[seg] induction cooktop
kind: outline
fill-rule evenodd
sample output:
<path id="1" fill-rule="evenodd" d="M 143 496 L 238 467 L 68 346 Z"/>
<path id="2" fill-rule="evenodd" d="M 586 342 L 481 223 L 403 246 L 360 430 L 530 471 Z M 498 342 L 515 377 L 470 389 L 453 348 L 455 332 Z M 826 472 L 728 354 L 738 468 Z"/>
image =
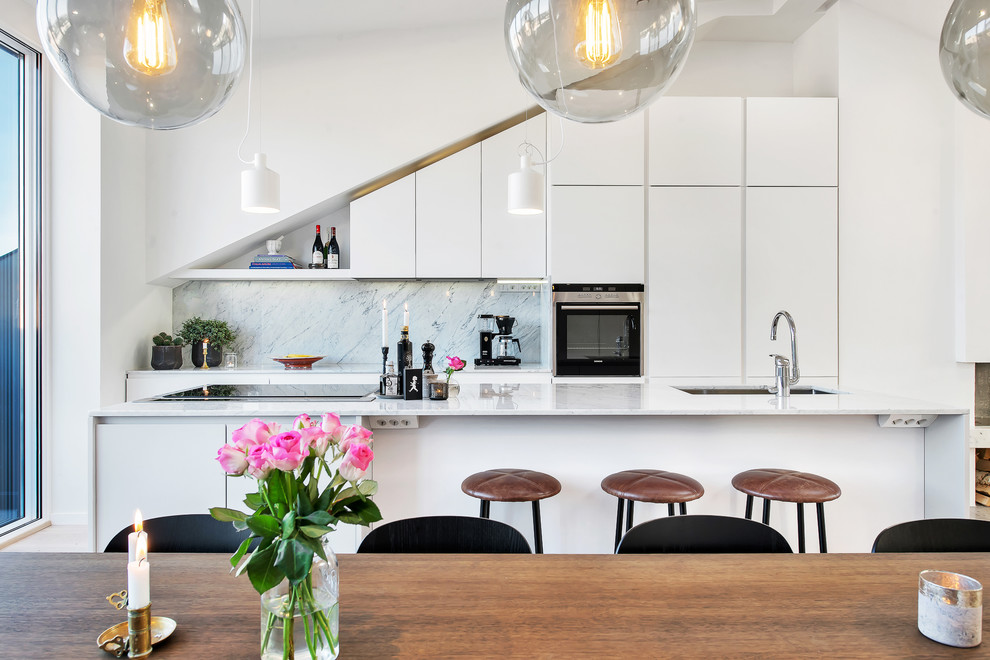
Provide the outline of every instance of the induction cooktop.
<path id="1" fill-rule="evenodd" d="M 187 390 L 172 392 L 142 400 L 145 401 L 325 401 L 350 402 L 372 401 L 376 396 L 369 385 L 337 384 L 224 384 L 206 386 Z"/>

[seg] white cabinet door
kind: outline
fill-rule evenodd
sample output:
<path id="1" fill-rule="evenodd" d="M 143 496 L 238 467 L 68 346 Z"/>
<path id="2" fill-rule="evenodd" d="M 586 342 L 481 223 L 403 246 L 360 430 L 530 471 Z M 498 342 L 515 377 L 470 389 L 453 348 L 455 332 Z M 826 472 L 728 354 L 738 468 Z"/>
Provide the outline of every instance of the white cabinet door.
<path id="1" fill-rule="evenodd" d="M 416 277 L 415 250 L 416 231 L 415 226 L 415 174 L 403 178 L 352 202 L 350 206 L 351 252 L 351 269 L 354 277 L 371 278 L 412 278 Z"/>
<path id="2" fill-rule="evenodd" d="M 777 341 L 769 341 L 771 321 L 778 311 L 787 310 L 795 320 L 799 366 L 802 376 L 837 376 L 837 189 L 833 188 L 751 188 L 747 190 L 746 237 L 746 341 L 747 377 L 773 377 L 773 362 L 768 354 L 790 355 L 788 330 L 782 320 L 778 326 Z"/>
<path id="3" fill-rule="evenodd" d="M 541 153 L 534 156 L 534 161 L 544 161 L 546 152 L 546 135 L 547 117 L 543 114 L 498 134 L 481 142 L 482 164 L 482 202 L 481 277 L 486 278 L 543 278 L 546 274 L 547 213 L 536 215 L 516 215 L 508 213 L 508 175 L 519 170 L 519 147 L 526 139 L 537 146 Z M 535 169 L 545 173 L 545 166 L 539 165 Z"/>
<path id="4" fill-rule="evenodd" d="M 555 283 L 644 283 L 644 192 L 642 186 L 553 186 L 551 197 L 551 275 Z"/>
<path id="5" fill-rule="evenodd" d="M 739 98 L 699 97 L 663 97 L 649 107 L 649 183 L 653 185 L 674 186 L 738 186 L 742 184 L 743 148 L 743 100 Z"/>
<path id="6" fill-rule="evenodd" d="M 645 121 L 643 112 L 619 121 L 599 124 L 585 124 L 573 121 L 550 120 L 548 127 L 551 157 L 560 153 L 549 165 L 550 181 L 553 185 L 642 185 L 644 181 L 645 145 Z"/>
<path id="7" fill-rule="evenodd" d="M 226 425 L 221 423 L 169 423 L 101 424 L 96 426 L 95 467 L 95 496 L 96 550 L 101 551 L 116 533 L 133 522 L 135 509 L 140 509 L 144 518 L 191 513 L 207 513 L 210 507 L 223 506 L 225 499 L 225 474 L 215 459 L 218 449 L 226 442 Z"/>
<path id="8" fill-rule="evenodd" d="M 738 381 L 742 367 L 742 193 L 739 187 L 659 187 L 650 189 L 649 235 L 648 332 L 649 377 L 723 377 Z"/>
<path id="9" fill-rule="evenodd" d="M 834 98 L 751 98 L 746 100 L 746 183 L 750 186 L 838 186 L 838 100 Z"/>
<path id="10" fill-rule="evenodd" d="M 480 278 L 481 272 L 481 145 L 476 144 L 416 172 L 415 222 L 416 228 L 416 277 L 429 278 Z"/>

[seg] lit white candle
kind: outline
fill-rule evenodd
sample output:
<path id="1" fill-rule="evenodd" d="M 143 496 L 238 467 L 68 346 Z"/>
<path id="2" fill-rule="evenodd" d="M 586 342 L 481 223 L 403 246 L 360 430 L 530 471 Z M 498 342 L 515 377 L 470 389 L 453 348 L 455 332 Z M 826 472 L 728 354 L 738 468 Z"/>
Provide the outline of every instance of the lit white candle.
<path id="1" fill-rule="evenodd" d="M 404 324 L 403 322 L 404 327 L 408 328 L 409 324 L 409 311 L 408 302 L 404 303 Z"/>
<path id="2" fill-rule="evenodd" d="M 382 347 L 388 347 L 387 331 L 388 317 L 386 301 L 387 300 L 383 299 L 382 316 Z"/>
<path id="3" fill-rule="evenodd" d="M 127 564 L 128 609 L 134 610 L 142 608 L 150 604 L 150 565 L 147 559 L 147 534 L 138 538 L 136 545 L 136 560 Z"/>
<path id="4" fill-rule="evenodd" d="M 134 531 L 128 534 L 128 563 L 136 561 L 136 549 L 138 539 L 143 536 L 146 540 L 147 534 L 143 530 L 143 519 L 139 509 L 135 511 L 134 520 Z"/>

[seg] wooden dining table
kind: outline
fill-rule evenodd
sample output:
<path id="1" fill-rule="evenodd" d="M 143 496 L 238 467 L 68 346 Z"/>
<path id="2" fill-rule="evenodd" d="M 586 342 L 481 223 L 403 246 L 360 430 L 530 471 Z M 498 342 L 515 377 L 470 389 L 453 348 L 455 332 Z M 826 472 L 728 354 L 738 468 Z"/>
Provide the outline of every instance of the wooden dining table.
<path id="1" fill-rule="evenodd" d="M 340 555 L 340 658 L 654 658 L 922 658 L 990 656 L 990 639 L 977 649 L 956 649 L 929 640 L 916 629 L 918 572 L 928 569 L 954 571 L 990 584 L 990 554 L 685 555 Z M 0 553 L 0 658 L 109 658 L 96 644 L 98 634 L 127 617 L 111 607 L 104 597 L 126 587 L 125 558 L 120 554 Z M 259 658 L 260 603 L 247 577 L 232 577 L 226 555 L 151 554 L 152 614 L 176 620 L 176 632 L 153 648 L 152 658 Z"/>

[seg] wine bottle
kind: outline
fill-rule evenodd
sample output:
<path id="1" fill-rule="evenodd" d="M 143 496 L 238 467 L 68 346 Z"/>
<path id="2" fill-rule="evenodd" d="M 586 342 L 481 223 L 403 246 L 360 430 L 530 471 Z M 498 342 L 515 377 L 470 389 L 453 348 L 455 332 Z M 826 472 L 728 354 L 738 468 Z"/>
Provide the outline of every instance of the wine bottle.
<path id="1" fill-rule="evenodd" d="M 404 371 L 407 367 L 411 369 L 413 362 L 413 349 L 412 344 L 409 338 L 409 330 L 408 326 L 403 326 L 401 333 L 400 339 L 397 344 L 397 352 L 398 374 L 401 383 Z"/>
<path id="2" fill-rule="evenodd" d="M 326 267 L 330 269 L 339 269 L 339 259 L 340 251 L 338 243 L 335 236 L 335 227 L 331 227 L 331 236 L 328 243 Z"/>
<path id="3" fill-rule="evenodd" d="M 325 268 L 325 264 L 323 256 L 324 245 L 321 239 L 320 225 L 316 225 L 316 234 L 312 249 L 311 268 Z"/>

